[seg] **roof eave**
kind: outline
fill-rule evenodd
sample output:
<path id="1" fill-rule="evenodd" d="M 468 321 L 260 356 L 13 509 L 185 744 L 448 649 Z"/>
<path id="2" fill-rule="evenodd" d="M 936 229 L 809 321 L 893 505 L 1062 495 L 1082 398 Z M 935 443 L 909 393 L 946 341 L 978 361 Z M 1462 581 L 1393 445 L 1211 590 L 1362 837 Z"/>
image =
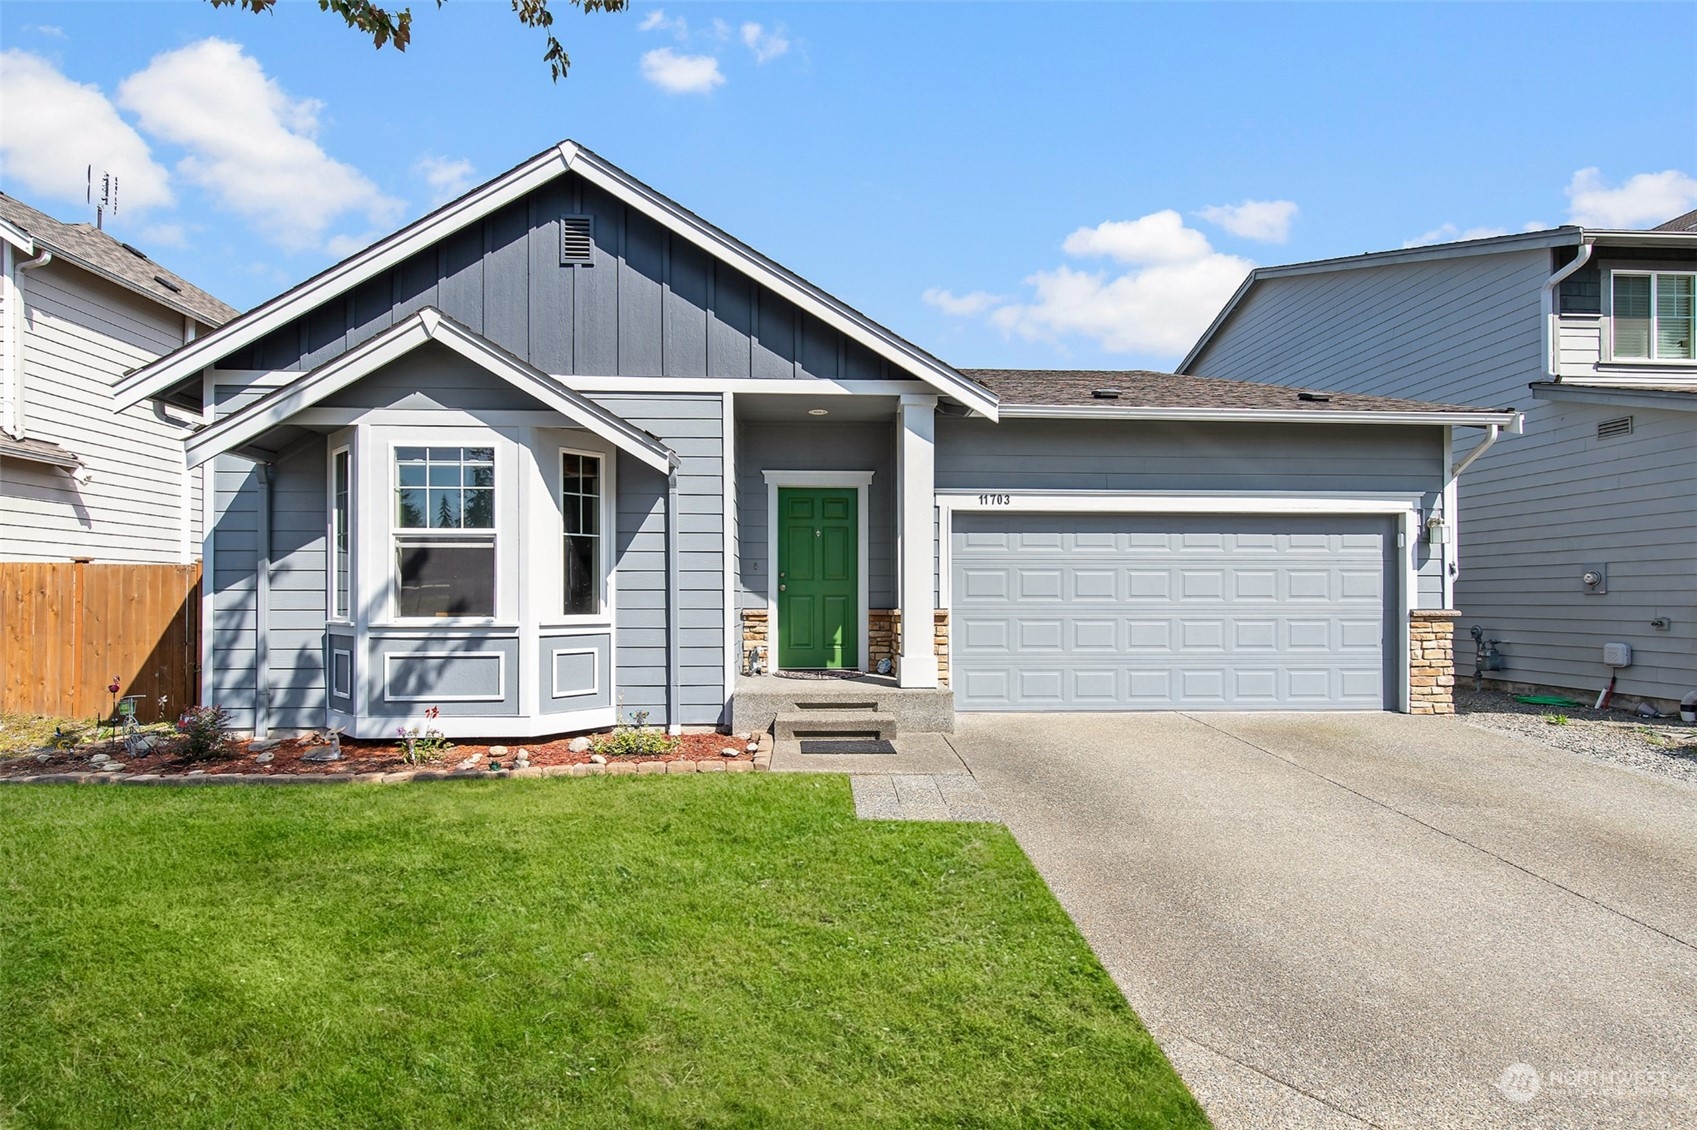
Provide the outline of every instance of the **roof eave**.
<path id="1" fill-rule="evenodd" d="M 1001 411 L 1004 418 L 1061 419 L 1115 419 L 1156 421 L 1413 425 L 1426 426 L 1509 426 L 1520 413 L 1514 411 L 1394 410 L 1352 410 L 1246 409 L 1138 407 L 1101 408 L 1077 406 L 1003 404 Z"/>

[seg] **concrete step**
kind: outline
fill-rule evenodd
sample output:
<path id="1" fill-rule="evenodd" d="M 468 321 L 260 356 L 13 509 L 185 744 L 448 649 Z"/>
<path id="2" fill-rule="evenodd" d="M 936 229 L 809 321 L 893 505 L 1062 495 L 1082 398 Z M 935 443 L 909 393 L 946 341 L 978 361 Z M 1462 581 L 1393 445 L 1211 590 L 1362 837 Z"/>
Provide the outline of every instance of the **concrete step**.
<path id="1" fill-rule="evenodd" d="M 898 722 L 894 715 L 857 710 L 832 710 L 814 709 L 777 715 L 773 723 L 773 733 L 776 740 L 785 742 L 814 737 L 838 737 L 849 736 L 891 740 L 897 736 Z"/>
<path id="2" fill-rule="evenodd" d="M 954 699 L 950 688 L 918 689 L 898 687 L 893 679 L 884 676 L 864 675 L 847 680 L 794 680 L 777 676 L 739 677 L 732 701 L 732 732 L 766 732 L 777 717 L 834 710 L 850 710 L 888 715 L 897 719 L 902 734 L 948 732 L 954 729 Z"/>

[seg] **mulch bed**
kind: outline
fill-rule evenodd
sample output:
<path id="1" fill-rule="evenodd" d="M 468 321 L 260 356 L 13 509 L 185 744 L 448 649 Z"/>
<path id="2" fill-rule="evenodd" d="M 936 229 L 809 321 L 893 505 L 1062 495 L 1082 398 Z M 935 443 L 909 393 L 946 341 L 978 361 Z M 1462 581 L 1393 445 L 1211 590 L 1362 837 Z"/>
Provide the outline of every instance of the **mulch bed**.
<path id="1" fill-rule="evenodd" d="M 397 772 L 413 769 L 452 770 L 477 753 L 481 755 L 474 767 L 488 770 L 492 759 L 509 769 L 518 750 L 527 750 L 531 767 L 566 766 L 591 763 L 595 745 L 608 734 L 590 735 L 591 751 L 571 753 L 568 737 L 533 743 L 505 742 L 506 754 L 491 755 L 491 744 L 456 742 L 433 761 L 411 764 L 404 759 L 404 748 L 392 741 L 341 741 L 342 760 L 327 762 L 303 761 L 304 756 L 330 748 L 321 734 L 261 743 L 253 750 L 249 741 L 239 741 L 229 756 L 193 762 L 179 755 L 177 738 L 162 739 L 158 749 L 140 757 L 128 757 L 119 742 L 105 742 L 52 752 L 46 762 L 38 761 L 36 753 L 0 754 L 0 778 L 92 771 L 91 757 L 103 753 L 124 765 L 126 772 L 167 775 L 201 771 L 208 775 L 245 774 L 280 776 Z M 672 752 L 631 757 L 606 757 L 608 763 L 688 760 L 751 761 L 746 743 L 725 734 L 681 734 Z M 261 764 L 255 758 L 264 751 L 273 755 L 269 763 Z M 735 757 L 721 756 L 726 748 L 739 751 Z"/>

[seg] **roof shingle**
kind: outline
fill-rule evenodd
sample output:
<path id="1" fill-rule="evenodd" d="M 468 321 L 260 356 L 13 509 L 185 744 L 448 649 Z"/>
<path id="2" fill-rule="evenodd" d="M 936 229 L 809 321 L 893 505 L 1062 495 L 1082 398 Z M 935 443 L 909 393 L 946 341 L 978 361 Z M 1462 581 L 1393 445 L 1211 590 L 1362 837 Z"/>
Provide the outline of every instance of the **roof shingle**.
<path id="1" fill-rule="evenodd" d="M 1380 396 L 1334 392 L 1141 370 L 1029 370 L 959 369 L 964 375 L 994 392 L 1007 405 L 1108 408 L 1222 409 L 1311 412 L 1318 416 L 1334 413 L 1433 411 L 1465 413 L 1500 410 L 1425 402 Z M 1118 398 L 1102 399 L 1094 394 L 1099 389 L 1118 390 Z"/>
<path id="2" fill-rule="evenodd" d="M 90 224 L 66 224 L 4 193 L 0 193 L 0 217 L 28 233 L 32 239 L 57 257 L 215 328 L 236 317 L 240 312 Z"/>

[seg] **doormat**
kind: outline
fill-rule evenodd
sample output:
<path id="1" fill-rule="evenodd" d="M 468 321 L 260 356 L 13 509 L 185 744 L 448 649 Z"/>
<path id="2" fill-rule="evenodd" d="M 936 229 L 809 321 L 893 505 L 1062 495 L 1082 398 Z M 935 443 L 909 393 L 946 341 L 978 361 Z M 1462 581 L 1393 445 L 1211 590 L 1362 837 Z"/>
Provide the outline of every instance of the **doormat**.
<path id="1" fill-rule="evenodd" d="M 790 679 L 805 680 L 853 679 L 862 676 L 863 672 L 852 670 L 821 670 L 786 670 L 774 672 L 775 677 Z"/>
<path id="2" fill-rule="evenodd" d="M 814 738 L 799 740 L 800 752 L 804 755 L 835 755 L 896 754 L 896 750 L 890 740 L 863 738 Z"/>

